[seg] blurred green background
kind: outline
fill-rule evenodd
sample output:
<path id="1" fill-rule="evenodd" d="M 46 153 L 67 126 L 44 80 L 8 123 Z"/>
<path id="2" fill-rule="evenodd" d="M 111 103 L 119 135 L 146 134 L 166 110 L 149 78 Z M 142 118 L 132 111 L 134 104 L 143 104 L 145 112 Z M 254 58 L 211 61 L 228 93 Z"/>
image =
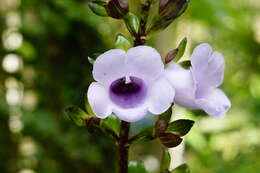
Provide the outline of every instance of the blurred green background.
<path id="1" fill-rule="evenodd" d="M 125 34 L 130 38 L 122 22 L 114 19 L 98 17 L 89 10 L 86 0 L 0 0 L 0 33 L 1 37 L 0 50 L 0 173 L 114 173 L 116 169 L 116 149 L 113 142 L 107 137 L 101 134 L 90 135 L 85 129 L 77 127 L 64 115 L 64 107 L 71 105 L 77 105 L 83 107 L 87 89 L 92 80 L 91 69 L 87 57 L 96 53 L 101 53 L 113 47 L 115 36 L 119 33 Z M 176 106 L 176 116 L 186 117 L 196 120 L 195 126 L 185 139 L 185 147 L 184 160 L 190 165 L 192 173 L 257 173 L 260 169 L 260 46 L 260 0 L 193 0 L 185 14 L 164 31 L 154 36 L 149 40 L 148 44 L 154 46 L 163 56 L 169 51 L 174 48 L 183 37 L 188 36 L 188 48 L 184 56 L 188 58 L 194 46 L 202 42 L 208 42 L 217 50 L 224 54 L 226 61 L 225 81 L 221 88 L 225 91 L 232 101 L 232 108 L 224 119 L 218 119 L 206 116 L 202 112 L 186 110 Z M 147 169 L 151 172 L 157 172 L 160 158 L 158 154 L 161 148 L 156 142 L 151 145 L 146 143 L 132 147 L 131 159 L 143 160 Z"/>

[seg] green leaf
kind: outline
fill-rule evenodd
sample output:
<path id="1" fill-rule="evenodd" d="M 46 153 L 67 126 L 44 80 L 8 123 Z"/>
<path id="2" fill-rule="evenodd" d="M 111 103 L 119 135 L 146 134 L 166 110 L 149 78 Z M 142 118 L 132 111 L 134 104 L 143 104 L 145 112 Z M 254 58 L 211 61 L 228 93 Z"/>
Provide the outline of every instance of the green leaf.
<path id="1" fill-rule="evenodd" d="M 146 173 L 146 169 L 145 169 L 143 164 L 139 162 L 133 161 L 129 162 L 129 163 L 128 167 L 129 173 Z"/>
<path id="2" fill-rule="evenodd" d="M 168 110 L 159 116 L 159 119 L 162 120 L 166 120 L 168 123 L 170 121 L 172 114 L 172 105 Z"/>
<path id="3" fill-rule="evenodd" d="M 90 117 L 89 115 L 80 108 L 75 106 L 73 106 L 66 108 L 65 111 L 68 116 L 76 125 L 81 126 L 85 126 L 86 124 L 85 120 L 89 117 Z"/>
<path id="4" fill-rule="evenodd" d="M 171 173 L 190 173 L 190 170 L 187 164 L 183 164 L 179 166 L 178 167 L 171 171 Z"/>
<path id="5" fill-rule="evenodd" d="M 178 62 L 184 54 L 186 48 L 187 42 L 187 38 L 185 37 L 179 44 L 177 48 L 178 52 L 177 50 L 177 55 L 176 56 L 173 60 L 173 61 Z"/>
<path id="6" fill-rule="evenodd" d="M 160 168 L 162 173 L 167 172 L 168 172 L 171 160 L 170 155 L 171 154 L 167 151 L 163 151 L 163 153 L 161 163 L 161 168 Z"/>
<path id="7" fill-rule="evenodd" d="M 183 136 L 187 134 L 190 130 L 194 124 L 194 121 L 190 120 L 182 119 L 178 119 L 180 120 L 177 120 L 173 122 L 171 122 L 167 128 L 166 132 L 172 132 L 180 136 Z"/>
<path id="8" fill-rule="evenodd" d="M 140 25 L 140 20 L 138 16 L 137 16 L 133 13 L 130 12 L 128 13 L 124 16 L 124 20 L 127 27 L 130 33 L 134 34 L 138 33 Z"/>
<path id="9" fill-rule="evenodd" d="M 103 125 L 104 125 L 109 128 L 113 130 L 117 135 L 119 135 L 120 127 L 120 121 L 116 116 L 112 114 L 113 115 L 109 115 L 106 119 L 103 120 Z"/>
<path id="10" fill-rule="evenodd" d="M 105 4 L 105 2 L 97 1 L 92 1 L 94 2 L 89 2 L 89 4 L 88 4 L 90 9 L 91 9 L 94 14 L 95 12 L 95 14 L 103 17 L 107 17 L 108 15 L 106 10 L 104 6 Z"/>
<path id="11" fill-rule="evenodd" d="M 118 34 L 115 42 L 115 48 L 125 50 L 127 51 L 130 47 L 131 49 L 131 44 L 129 40 L 126 39 L 123 35 L 119 34 L 119 36 Z"/>
<path id="12" fill-rule="evenodd" d="M 168 148 L 170 148 L 178 146 L 180 144 L 181 144 L 182 140 L 183 139 L 178 136 L 178 135 L 171 133 L 163 133 L 165 134 L 161 134 L 159 137 L 160 140 L 162 144 Z"/>

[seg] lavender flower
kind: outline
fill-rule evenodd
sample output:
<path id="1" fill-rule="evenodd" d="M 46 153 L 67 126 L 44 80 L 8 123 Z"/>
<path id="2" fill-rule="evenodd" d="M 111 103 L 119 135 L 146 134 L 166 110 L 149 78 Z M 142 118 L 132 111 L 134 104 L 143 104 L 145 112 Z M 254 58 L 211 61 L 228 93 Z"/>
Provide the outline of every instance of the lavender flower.
<path id="1" fill-rule="evenodd" d="M 225 64 L 224 58 L 221 53 L 217 52 L 213 52 L 211 46 L 205 43 L 197 46 L 194 51 L 191 57 L 191 64 L 192 66 L 189 70 L 183 69 L 180 65 L 173 62 L 169 63 L 169 64 L 165 71 L 167 77 L 175 89 L 176 94 L 174 100 L 174 102 L 184 107 L 198 109 L 202 109 L 208 114 L 212 116 L 219 117 L 224 117 L 226 113 L 231 106 L 231 103 L 223 91 L 217 88 L 222 84 L 224 76 L 224 72 Z"/>
<path id="2" fill-rule="evenodd" d="M 168 109 L 173 101 L 174 95 L 174 90 L 169 82 L 164 75 L 164 65 L 158 52 L 153 48 L 146 46 L 138 46 L 128 50 L 127 52 L 117 49 L 110 50 L 99 56 L 95 62 L 93 68 L 93 73 L 94 79 L 98 82 L 93 82 L 88 89 L 88 98 L 90 105 L 97 117 L 101 118 L 105 118 L 113 112 L 122 120 L 129 122 L 134 122 L 143 119 L 148 112 L 155 114 L 160 114 Z"/>

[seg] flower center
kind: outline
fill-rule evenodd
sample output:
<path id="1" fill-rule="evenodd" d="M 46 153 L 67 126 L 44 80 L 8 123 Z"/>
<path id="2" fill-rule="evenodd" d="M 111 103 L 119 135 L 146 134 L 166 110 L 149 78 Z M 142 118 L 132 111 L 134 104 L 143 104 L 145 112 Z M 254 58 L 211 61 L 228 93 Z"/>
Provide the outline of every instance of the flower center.
<path id="1" fill-rule="evenodd" d="M 109 92 L 110 99 L 117 105 L 122 108 L 126 108 L 125 109 L 129 108 L 133 108 L 143 103 L 146 97 L 147 91 L 146 87 L 142 79 L 135 77 L 129 76 L 131 77 L 124 77 L 116 80 L 110 85 Z"/>

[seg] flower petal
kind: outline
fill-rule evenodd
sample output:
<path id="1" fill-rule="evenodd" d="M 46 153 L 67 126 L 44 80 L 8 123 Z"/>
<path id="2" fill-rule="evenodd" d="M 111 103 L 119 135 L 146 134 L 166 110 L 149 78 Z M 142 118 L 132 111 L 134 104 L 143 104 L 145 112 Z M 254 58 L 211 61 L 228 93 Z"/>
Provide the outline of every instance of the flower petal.
<path id="1" fill-rule="evenodd" d="M 93 76 L 95 80 L 99 82 L 104 84 L 120 78 L 124 76 L 125 76 L 126 72 L 125 63 L 125 59 L 126 55 L 125 51 L 118 49 L 112 49 L 114 50 L 110 50 L 104 53 L 97 58 L 93 66 Z"/>
<path id="2" fill-rule="evenodd" d="M 160 77 L 158 79 L 149 85 L 151 85 L 148 92 L 148 101 L 149 107 L 148 109 L 151 113 L 156 114 L 160 114 L 164 112 L 170 107 L 173 102 L 174 97 L 175 95 L 175 91 L 168 80 L 164 77 Z"/>
<path id="3" fill-rule="evenodd" d="M 121 120 L 128 122 L 134 122 L 138 121 L 142 119 L 146 116 L 148 112 L 147 107 L 148 106 L 144 105 L 136 108 L 126 109 L 120 108 L 116 106 L 114 106 L 113 111 L 117 117 Z"/>
<path id="4" fill-rule="evenodd" d="M 222 90 L 216 88 L 207 93 L 204 97 L 196 99 L 195 101 L 199 108 L 203 109 L 209 115 L 221 118 L 225 116 L 226 112 L 228 111 L 231 106 L 231 102 L 230 101 Z"/>
<path id="5" fill-rule="evenodd" d="M 100 118 L 105 118 L 112 113 L 111 103 L 108 97 L 107 92 L 106 92 L 104 87 L 98 83 L 97 82 L 93 82 L 89 87 L 87 95 L 88 100 L 91 107 L 96 116 Z"/>
<path id="6" fill-rule="evenodd" d="M 129 49 L 126 55 L 126 64 L 129 72 L 131 76 L 137 76 L 147 80 L 151 80 L 155 79 L 163 72 L 164 66 L 160 55 L 154 48 L 147 46 L 138 46 L 133 48 Z"/>
<path id="7" fill-rule="evenodd" d="M 197 107 L 194 101 L 195 95 L 195 91 L 196 89 L 194 81 L 190 70 L 187 70 L 183 68 L 178 64 L 173 62 L 171 62 L 166 68 L 165 72 L 166 76 L 175 90 L 175 93 L 174 102 L 179 105 L 189 108 L 195 108 Z"/>
<path id="8" fill-rule="evenodd" d="M 222 81 L 223 83 L 224 73 L 225 63 L 224 58 L 221 53 L 217 52 L 214 52 L 211 56 L 207 63 L 208 64 L 203 64 L 202 63 L 201 68 L 194 69 L 192 66 L 192 74 L 194 75 L 194 79 L 195 79 L 197 83 L 197 88 L 200 90 L 197 92 L 205 91 L 211 88 L 215 88 L 221 85 Z"/>
<path id="9" fill-rule="evenodd" d="M 192 54 L 191 59 L 191 63 L 193 68 L 197 69 L 201 69 L 201 67 L 206 66 L 204 65 L 208 63 L 208 59 L 210 58 L 212 53 L 212 49 L 210 45 L 206 43 L 203 43 L 199 45 L 195 47 L 195 48 Z"/>

